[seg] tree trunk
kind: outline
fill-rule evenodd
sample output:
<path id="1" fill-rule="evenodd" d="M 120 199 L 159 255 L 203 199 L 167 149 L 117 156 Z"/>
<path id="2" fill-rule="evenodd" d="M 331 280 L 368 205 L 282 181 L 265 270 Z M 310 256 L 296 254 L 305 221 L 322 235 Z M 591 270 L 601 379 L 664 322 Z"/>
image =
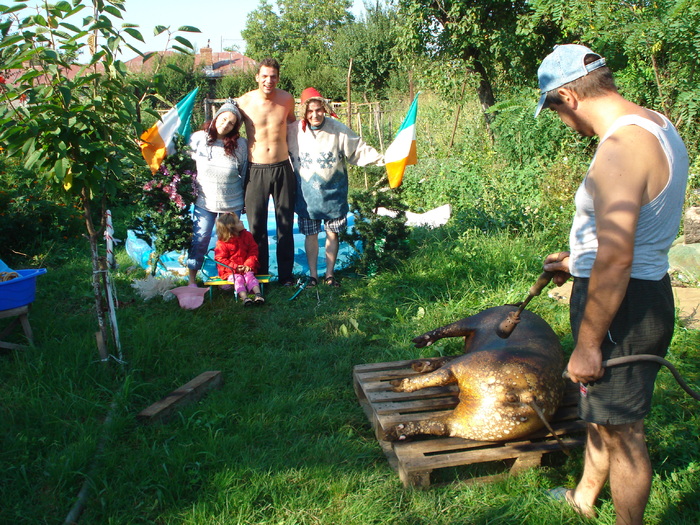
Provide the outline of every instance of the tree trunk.
<path id="1" fill-rule="evenodd" d="M 96 229 L 92 217 L 91 202 L 86 189 L 83 189 L 81 196 L 88 235 L 90 247 L 92 268 L 92 284 L 95 301 L 95 305 L 99 331 L 97 333 L 97 342 L 99 355 L 102 361 L 106 361 L 109 356 L 107 345 L 108 340 L 107 328 L 105 320 L 105 314 L 106 306 L 103 300 L 106 294 L 102 273 L 106 271 L 106 260 L 103 269 L 100 260 L 98 246 L 99 235 L 103 230 L 103 228 Z M 105 216 L 104 210 L 102 215 Z"/>
<path id="2" fill-rule="evenodd" d="M 492 143 L 494 140 L 493 132 L 491 128 L 491 123 L 493 119 L 492 115 L 487 111 L 495 104 L 495 99 L 493 93 L 493 89 L 487 72 L 482 63 L 474 58 L 472 68 L 475 73 L 479 75 L 480 80 L 477 92 L 482 109 L 487 130 Z"/>

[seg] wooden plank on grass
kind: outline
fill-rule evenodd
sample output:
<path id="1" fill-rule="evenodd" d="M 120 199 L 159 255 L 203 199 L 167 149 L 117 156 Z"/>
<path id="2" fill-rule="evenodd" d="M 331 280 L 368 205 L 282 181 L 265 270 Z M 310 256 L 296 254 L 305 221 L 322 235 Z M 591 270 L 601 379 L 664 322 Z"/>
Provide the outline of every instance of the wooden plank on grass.
<path id="1" fill-rule="evenodd" d="M 220 371 L 208 371 L 201 374 L 181 387 L 167 395 L 160 400 L 143 410 L 136 417 L 139 422 L 148 424 L 158 422 L 165 422 L 178 410 L 187 405 L 196 402 L 211 390 L 220 388 L 222 381 L 222 376 Z"/>

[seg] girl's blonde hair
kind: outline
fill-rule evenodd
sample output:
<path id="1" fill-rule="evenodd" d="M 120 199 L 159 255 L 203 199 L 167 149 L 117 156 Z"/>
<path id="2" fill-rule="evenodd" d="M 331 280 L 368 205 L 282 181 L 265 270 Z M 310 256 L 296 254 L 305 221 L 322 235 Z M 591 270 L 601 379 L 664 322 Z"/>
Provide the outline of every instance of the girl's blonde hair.
<path id="1" fill-rule="evenodd" d="M 216 228 L 217 238 L 222 241 L 226 242 L 232 237 L 238 237 L 238 232 L 236 228 L 240 221 L 239 217 L 234 213 L 222 213 L 224 214 L 219 214 L 216 220 Z"/>

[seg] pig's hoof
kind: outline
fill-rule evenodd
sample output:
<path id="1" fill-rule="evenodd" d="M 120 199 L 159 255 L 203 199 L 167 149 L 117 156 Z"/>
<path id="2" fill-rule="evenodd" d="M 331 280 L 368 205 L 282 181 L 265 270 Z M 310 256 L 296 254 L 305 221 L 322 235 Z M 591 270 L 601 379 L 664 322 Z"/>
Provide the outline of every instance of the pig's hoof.
<path id="1" fill-rule="evenodd" d="M 406 440 L 406 436 L 402 432 L 405 427 L 405 424 L 398 424 L 392 428 L 386 433 L 386 437 L 388 441 Z"/>
<path id="2" fill-rule="evenodd" d="M 430 362 L 425 360 L 421 360 L 421 361 L 414 362 L 411 366 L 414 371 L 418 373 L 424 373 L 429 371 L 433 371 L 431 369 Z"/>
<path id="3" fill-rule="evenodd" d="M 416 348 L 422 348 L 431 345 L 433 341 L 432 340 L 428 333 L 427 333 L 416 337 L 412 339 L 412 341 L 415 345 Z"/>
<path id="4" fill-rule="evenodd" d="M 392 387 L 393 392 L 403 392 L 405 387 L 404 384 L 405 379 L 396 379 L 389 382 Z"/>

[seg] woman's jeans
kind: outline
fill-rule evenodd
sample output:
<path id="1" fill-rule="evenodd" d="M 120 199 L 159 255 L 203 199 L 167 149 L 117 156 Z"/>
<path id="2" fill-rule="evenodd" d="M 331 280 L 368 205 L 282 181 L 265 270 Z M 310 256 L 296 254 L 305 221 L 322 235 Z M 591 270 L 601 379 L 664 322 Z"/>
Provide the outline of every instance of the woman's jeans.
<path id="1" fill-rule="evenodd" d="M 218 213 L 209 211 L 199 207 L 194 206 L 192 218 L 193 218 L 193 236 L 186 263 L 187 269 L 197 270 L 201 269 L 205 256 L 208 251 L 213 231 L 215 226 Z M 240 217 L 242 210 L 234 212 Z"/>

